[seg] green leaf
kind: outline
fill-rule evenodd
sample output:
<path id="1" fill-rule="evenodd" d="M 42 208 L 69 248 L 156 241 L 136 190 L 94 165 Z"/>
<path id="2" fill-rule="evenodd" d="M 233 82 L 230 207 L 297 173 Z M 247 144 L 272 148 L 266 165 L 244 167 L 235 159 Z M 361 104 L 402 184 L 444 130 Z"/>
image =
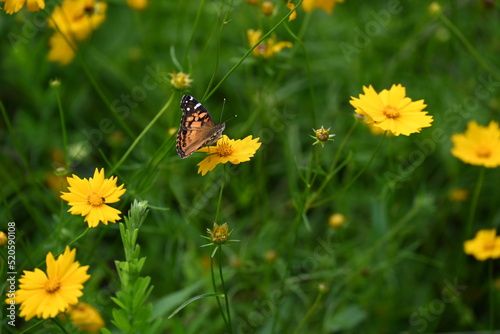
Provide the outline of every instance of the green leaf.
<path id="1" fill-rule="evenodd" d="M 168 318 L 169 319 L 173 317 L 175 315 L 181 310 L 189 304 L 197 300 L 210 297 L 222 297 L 225 295 L 223 294 L 209 293 L 211 294 L 205 294 L 196 296 L 190 299 L 185 302 L 174 311 Z"/>
<path id="2" fill-rule="evenodd" d="M 350 305 L 337 312 L 331 316 L 326 315 L 325 318 L 324 327 L 326 332 L 330 332 L 345 331 L 350 330 L 359 325 L 367 316 L 366 312 L 357 305 Z"/>
<path id="3" fill-rule="evenodd" d="M 183 289 L 170 294 L 163 297 L 154 303 L 154 318 L 163 318 L 173 310 L 181 303 L 185 300 L 197 290 L 204 285 L 204 281 L 198 281 L 191 285 L 190 285 Z"/>

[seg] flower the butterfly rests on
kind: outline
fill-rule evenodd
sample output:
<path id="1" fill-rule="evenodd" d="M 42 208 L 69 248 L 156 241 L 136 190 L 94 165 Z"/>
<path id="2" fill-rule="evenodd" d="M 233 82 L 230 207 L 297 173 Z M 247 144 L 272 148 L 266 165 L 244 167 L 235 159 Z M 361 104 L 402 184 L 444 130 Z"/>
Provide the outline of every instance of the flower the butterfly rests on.
<path id="1" fill-rule="evenodd" d="M 181 100 L 180 107 L 182 111 L 182 115 L 180 127 L 177 135 L 176 146 L 177 152 L 181 158 L 186 158 L 199 149 L 211 144 L 219 139 L 225 127 L 225 123 L 217 125 L 209 113 L 203 105 L 190 95 L 184 95 Z"/>

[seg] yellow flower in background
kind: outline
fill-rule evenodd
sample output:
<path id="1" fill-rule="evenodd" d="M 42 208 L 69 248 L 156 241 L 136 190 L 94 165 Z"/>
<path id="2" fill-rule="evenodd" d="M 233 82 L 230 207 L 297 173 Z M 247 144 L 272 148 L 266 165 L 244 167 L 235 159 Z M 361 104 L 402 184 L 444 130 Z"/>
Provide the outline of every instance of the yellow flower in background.
<path id="1" fill-rule="evenodd" d="M 83 302 L 79 302 L 76 306 L 70 306 L 66 313 L 69 317 L 72 323 L 76 326 L 78 330 L 93 333 L 97 333 L 106 325 L 98 310 L 88 304 Z"/>
<path id="2" fill-rule="evenodd" d="M 329 217 L 328 222 L 329 226 L 333 228 L 337 228 L 343 226 L 346 220 L 344 215 L 340 213 L 334 213 Z"/>
<path id="3" fill-rule="evenodd" d="M 66 178 L 70 186 L 67 193 L 62 192 L 61 198 L 66 201 L 72 207 L 67 211 L 75 215 L 80 215 L 85 216 L 85 220 L 90 228 L 95 227 L 101 222 L 106 225 L 110 222 L 115 223 L 119 218 L 120 211 L 107 205 L 108 204 L 118 202 L 121 196 L 127 190 L 123 188 L 123 184 L 117 188 L 117 177 L 112 177 L 105 180 L 104 168 L 99 171 L 96 167 L 93 178 L 86 179 L 81 179 L 76 175 Z"/>
<path id="4" fill-rule="evenodd" d="M 451 139 L 454 145 L 451 152 L 454 156 L 466 163 L 490 168 L 494 168 L 500 166 L 500 132 L 499 125 L 496 121 L 491 121 L 488 126 L 480 126 L 474 121 L 468 122 L 467 130 L 462 134 L 454 134 Z"/>
<path id="5" fill-rule="evenodd" d="M 78 303 L 78 298 L 82 296 L 83 283 L 87 281 L 90 277 L 87 273 L 89 266 L 80 266 L 79 262 L 75 261 L 76 249 L 70 250 L 68 245 L 63 253 L 55 260 L 51 252 L 46 255 L 46 273 L 37 268 L 33 271 L 25 271 L 19 280 L 20 284 L 14 299 L 17 304 L 21 304 L 20 309 L 20 316 L 25 318 L 27 321 L 36 316 L 43 319 L 52 318 L 65 311 L 69 306 Z"/>
<path id="6" fill-rule="evenodd" d="M 457 203 L 466 201 L 468 199 L 469 195 L 469 193 L 467 189 L 459 188 L 455 188 L 450 191 L 449 196 L 450 200 Z"/>
<path id="7" fill-rule="evenodd" d="M 464 249 L 465 253 L 469 255 L 473 255 L 478 261 L 483 261 L 489 258 L 494 258 L 492 259 L 500 258 L 500 237 L 496 237 L 496 232 L 495 228 L 490 230 L 479 230 L 476 234 L 475 238 L 464 242 Z"/>
<path id="8" fill-rule="evenodd" d="M 107 4 L 103 2 L 97 2 L 94 0 L 64 0 L 62 5 L 56 7 L 48 21 L 50 27 L 56 31 L 49 41 L 50 49 L 48 56 L 48 61 L 58 62 L 62 65 L 66 65 L 72 61 L 75 55 L 76 41 L 80 41 L 89 37 L 93 30 L 97 29 L 100 24 L 104 21 Z"/>
<path id="9" fill-rule="evenodd" d="M 204 175 L 215 168 L 219 164 L 224 164 L 228 162 L 234 164 L 238 164 L 242 162 L 249 161 L 251 157 L 253 157 L 256 151 L 258 150 L 262 143 L 257 141 L 261 138 L 252 139 L 251 135 L 241 140 L 236 140 L 230 139 L 225 135 L 223 135 L 217 142 L 215 146 L 210 146 L 201 148 L 196 152 L 205 152 L 210 155 L 207 157 L 198 164 L 199 168 L 198 173 Z"/>
<path id="10" fill-rule="evenodd" d="M 6 234 L 4 233 L 6 232 L 0 231 L 0 247 L 2 247 L 6 245 L 8 241 L 8 238 Z"/>
<path id="11" fill-rule="evenodd" d="M 292 21 L 296 19 L 297 15 L 297 11 L 295 10 L 293 9 L 295 9 L 295 5 L 291 3 L 287 3 L 286 6 L 288 8 L 293 11 L 290 15 L 288 19 L 288 21 Z"/>
<path id="12" fill-rule="evenodd" d="M 358 98 L 352 97 L 350 103 L 355 108 L 355 112 L 365 116 L 367 123 L 371 123 L 375 126 L 385 131 L 389 131 L 393 134 L 397 136 L 401 134 L 406 135 L 413 133 L 420 132 L 423 127 L 429 127 L 433 121 L 432 116 L 427 115 L 427 112 L 422 110 L 426 107 L 423 100 L 413 101 L 406 96 L 406 89 L 400 84 L 392 86 L 390 90 L 385 89 L 378 94 L 371 85 L 363 88 L 365 95 L 360 94 Z"/>
<path id="13" fill-rule="evenodd" d="M 273 3 L 269 1 L 264 1 L 263 3 L 262 1 L 261 7 L 260 9 L 262 14 L 266 16 L 269 16 L 273 14 L 274 10 L 275 7 Z"/>
<path id="14" fill-rule="evenodd" d="M 182 72 L 178 72 L 178 73 L 174 71 L 173 73 L 169 73 L 169 76 L 171 76 L 171 80 L 170 82 L 172 86 L 176 89 L 181 90 L 187 89 L 187 88 L 191 87 L 191 83 L 193 80 L 189 77 L 190 75 Z"/>
<path id="15" fill-rule="evenodd" d="M 335 7 L 336 3 L 342 3 L 345 1 L 343 0 L 304 0 L 302 3 L 302 7 L 305 12 L 308 12 L 315 9 L 320 9 L 324 10 L 327 14 L 332 14 Z"/>
<path id="16" fill-rule="evenodd" d="M 148 5 L 148 0 L 127 0 L 127 3 L 130 8 L 137 10 L 141 10 L 145 9 Z"/>
<path id="17" fill-rule="evenodd" d="M 27 10 L 31 12 L 38 11 L 45 8 L 45 0 L 0 0 L 0 2 L 4 2 L 4 9 L 7 15 L 8 14 L 12 14 L 17 12 L 21 10 L 24 5 L 26 4 L 26 6 Z"/>
<path id="18" fill-rule="evenodd" d="M 261 43 L 256 47 L 252 50 L 254 57 L 262 57 L 266 59 L 270 58 L 275 54 L 279 52 L 284 48 L 289 48 L 293 46 L 292 42 L 284 41 L 280 42 L 276 42 L 276 37 L 274 36 Z M 262 30 L 257 30 L 249 29 L 247 31 L 247 35 L 250 46 L 252 47 L 258 43 L 262 36 Z"/>

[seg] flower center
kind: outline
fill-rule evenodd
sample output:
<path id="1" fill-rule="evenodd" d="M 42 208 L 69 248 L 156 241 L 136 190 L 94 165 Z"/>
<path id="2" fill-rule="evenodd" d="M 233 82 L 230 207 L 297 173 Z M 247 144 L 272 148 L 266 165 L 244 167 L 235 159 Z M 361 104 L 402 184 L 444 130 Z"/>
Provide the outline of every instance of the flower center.
<path id="1" fill-rule="evenodd" d="M 96 207 L 100 206 L 105 202 L 105 198 L 100 196 L 96 193 L 94 192 L 87 197 L 87 200 L 88 204 L 94 207 Z"/>
<path id="2" fill-rule="evenodd" d="M 231 145 L 227 143 L 222 143 L 218 146 L 217 151 L 218 149 L 218 155 L 221 157 L 226 157 L 232 154 L 233 153 L 233 149 Z"/>
<path id="3" fill-rule="evenodd" d="M 51 278 L 45 282 L 45 286 L 44 287 L 47 292 L 52 293 L 57 291 L 60 287 L 60 283 L 58 279 L 56 278 Z"/>
<path id="4" fill-rule="evenodd" d="M 384 109 L 383 111 L 384 115 L 388 118 L 398 118 L 400 113 L 398 109 L 390 105 L 387 105 Z"/>
<path id="5" fill-rule="evenodd" d="M 491 250 L 495 248 L 495 240 L 493 239 L 491 240 L 485 240 L 483 244 L 483 249 L 486 250 Z"/>
<path id="6" fill-rule="evenodd" d="M 489 158 L 491 154 L 491 150 L 489 147 L 481 146 L 476 149 L 476 155 L 480 158 Z"/>

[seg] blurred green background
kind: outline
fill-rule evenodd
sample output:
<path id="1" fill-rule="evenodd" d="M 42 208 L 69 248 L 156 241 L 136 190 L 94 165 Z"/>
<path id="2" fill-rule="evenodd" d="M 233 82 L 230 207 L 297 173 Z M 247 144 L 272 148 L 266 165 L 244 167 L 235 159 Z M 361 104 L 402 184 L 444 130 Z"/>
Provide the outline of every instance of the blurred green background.
<path id="1" fill-rule="evenodd" d="M 114 174 L 127 190 L 118 207 L 125 215 L 132 199 L 146 200 L 153 207 L 139 234 L 142 255 L 148 257 L 143 274 L 151 277 L 155 289 L 151 298 L 156 316 L 162 318 L 162 333 L 222 333 L 225 328 L 214 299 L 203 299 L 189 305 L 169 321 L 165 318 L 180 304 L 196 294 L 212 292 L 209 264 L 211 249 L 198 247 L 206 242 L 199 236 L 212 226 L 222 179 L 224 187 L 218 223 L 228 222 L 236 243 L 223 248 L 225 277 L 232 308 L 235 333 L 292 333 L 315 303 L 321 283 L 329 287 L 298 332 L 303 333 L 418 333 L 487 330 L 491 313 L 498 314 L 500 281 L 497 260 L 489 274 L 487 262 L 479 262 L 463 253 L 463 241 L 475 235 L 465 235 L 465 226 L 480 168 L 462 163 L 451 155 L 451 134 L 463 132 L 471 119 L 483 125 L 499 119 L 500 103 L 499 56 L 500 48 L 500 13 L 497 1 L 452 1 L 440 3 L 444 14 L 480 57 L 475 57 L 446 22 L 429 12 L 428 1 L 339 2 L 331 15 L 319 10 L 307 13 L 299 9 L 297 19 L 279 26 L 275 32 L 277 40 L 295 44 L 266 60 L 248 56 L 204 104 L 218 122 L 227 120 L 225 134 L 238 140 L 252 134 L 264 143 L 251 161 L 239 165 L 219 166 L 204 177 L 196 173 L 201 153 L 182 160 L 175 153 L 175 134 L 182 115 L 177 103 L 185 92 L 201 101 L 249 49 L 247 29 L 269 30 L 288 13 L 283 1 L 275 1 L 275 14 L 268 16 L 244 1 L 198 1 L 152 1 L 144 11 L 135 11 L 121 1 L 109 1 L 105 22 L 78 46 L 79 57 L 66 67 L 46 60 L 51 29 L 35 20 L 42 12 L 0 16 L 0 97 L 3 113 L 0 123 L 0 228 L 4 230 L 8 221 L 16 221 L 18 272 L 35 269 L 49 251 L 58 253 L 86 228 L 83 218 L 66 213 L 69 207 L 58 198 L 65 172 L 89 178 L 96 167 L 110 170 L 173 94 L 174 102 L 146 134 Z M 363 123 L 354 128 L 339 156 L 343 165 L 318 196 L 319 204 L 305 210 L 305 193 L 317 191 L 343 141 L 356 121 L 349 100 L 371 84 L 378 92 L 401 82 L 412 101 L 424 99 L 434 123 L 419 134 L 386 138 L 364 173 L 347 190 L 342 190 L 369 162 L 381 137 L 373 135 Z M 119 287 L 113 261 L 124 259 L 117 223 L 92 229 L 73 246 L 78 248 L 77 260 L 91 269 L 82 300 L 98 308 L 111 330 L 112 297 Z M 473 231 L 500 226 L 499 169 L 487 169 L 474 219 Z M 194 80 L 189 91 L 177 91 L 171 87 L 168 73 L 184 71 Z M 313 130 L 323 125 L 337 135 L 334 142 L 312 146 Z M 337 229 L 327 225 L 332 213 L 343 213 L 346 223 Z M 449 196 L 456 189 L 463 189 L 470 195 L 461 202 Z M 67 135 L 67 147 L 63 142 L 58 93 Z M 50 322 L 32 332 L 55 332 Z M 489 309 L 489 294 L 494 294 L 495 310 Z M 312 185 L 304 182 L 311 173 L 317 175 Z M 59 89 L 49 85 L 54 78 L 60 81 Z M 20 37 L 14 46 L 12 36 Z M 118 111 L 113 115 L 109 103 Z"/>

